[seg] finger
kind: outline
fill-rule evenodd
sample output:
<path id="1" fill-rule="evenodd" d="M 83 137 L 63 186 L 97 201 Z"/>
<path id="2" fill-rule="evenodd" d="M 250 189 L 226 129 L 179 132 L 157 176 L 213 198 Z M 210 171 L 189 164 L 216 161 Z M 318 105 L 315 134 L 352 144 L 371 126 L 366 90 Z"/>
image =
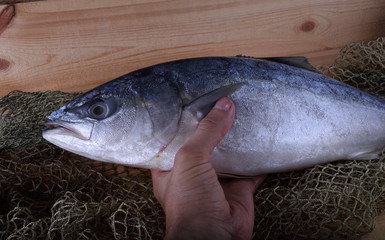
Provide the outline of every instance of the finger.
<path id="1" fill-rule="evenodd" d="M 213 108 L 206 117 L 202 119 L 195 133 L 192 137 L 190 143 L 196 144 L 200 144 L 206 151 L 211 153 L 213 149 L 222 139 L 230 129 L 234 119 L 235 113 L 235 108 L 233 102 L 229 98 L 225 97 L 217 101 L 217 102 Z"/>
<path id="2" fill-rule="evenodd" d="M 155 181 L 157 181 L 163 177 L 168 173 L 169 173 L 168 171 L 164 171 L 153 169 L 151 169 L 152 180 Z"/>
<path id="3" fill-rule="evenodd" d="M 159 202 L 160 200 L 160 187 L 162 186 L 161 171 L 157 170 L 155 170 L 151 169 L 151 173 L 153 185 L 153 189 L 154 195 Z"/>
<path id="4" fill-rule="evenodd" d="M 168 181 L 169 175 L 170 172 L 163 171 L 157 170 L 151 170 L 152 179 L 153 185 L 153 189 L 154 195 L 156 198 L 160 203 L 163 207 L 163 194 L 165 193 Z"/>
<path id="5" fill-rule="evenodd" d="M 256 190 L 261 184 L 265 179 L 267 176 L 267 174 L 263 174 L 265 175 L 261 175 L 249 178 L 220 178 L 219 180 L 224 190 L 231 193 L 237 193 L 237 189 L 240 181 L 243 186 L 242 189 L 243 189 L 254 194 Z"/>
<path id="6" fill-rule="evenodd" d="M 266 176 L 267 175 L 263 175 L 252 178 L 246 179 L 219 179 L 225 194 L 225 196 L 231 207 L 231 214 L 233 217 L 235 223 L 240 223 L 236 228 L 243 229 L 253 229 L 252 226 L 246 226 L 254 223 L 254 194 L 257 187 L 262 183 Z M 251 236 L 252 232 L 245 234 Z M 244 232 L 243 230 L 240 232 Z"/>
<path id="7" fill-rule="evenodd" d="M 253 188 L 253 192 L 254 194 L 256 190 L 262 183 L 266 178 L 267 176 L 267 174 L 262 175 L 258 176 L 252 178 L 251 180 L 252 180 L 254 184 Z"/>
<path id="8" fill-rule="evenodd" d="M 229 130 L 234 120 L 235 112 L 235 107 L 233 102 L 229 98 L 225 97 L 217 101 L 217 102 L 213 108 L 205 118 L 201 120 L 198 127 L 196 131 L 190 139 L 181 149 L 178 153 L 180 152 L 181 155 L 188 155 L 194 158 L 203 160 L 208 161 L 209 157 L 215 146 L 219 143 Z"/>

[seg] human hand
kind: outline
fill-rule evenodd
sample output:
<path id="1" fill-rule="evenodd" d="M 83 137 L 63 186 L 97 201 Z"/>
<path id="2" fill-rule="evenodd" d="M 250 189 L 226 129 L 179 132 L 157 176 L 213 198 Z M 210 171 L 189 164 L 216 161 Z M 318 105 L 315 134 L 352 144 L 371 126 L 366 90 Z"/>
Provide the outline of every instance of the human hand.
<path id="1" fill-rule="evenodd" d="M 254 209 L 253 196 L 257 186 L 261 184 L 266 176 L 244 179 L 218 179 L 217 175 L 210 162 L 210 155 L 214 148 L 228 132 L 234 120 L 235 112 L 235 106 L 229 98 L 221 98 L 209 114 L 201 121 L 196 131 L 189 141 L 176 153 L 173 170 L 166 172 L 152 170 L 153 187 L 155 196 L 162 206 L 166 216 L 166 239 L 251 239 L 254 221 Z"/>

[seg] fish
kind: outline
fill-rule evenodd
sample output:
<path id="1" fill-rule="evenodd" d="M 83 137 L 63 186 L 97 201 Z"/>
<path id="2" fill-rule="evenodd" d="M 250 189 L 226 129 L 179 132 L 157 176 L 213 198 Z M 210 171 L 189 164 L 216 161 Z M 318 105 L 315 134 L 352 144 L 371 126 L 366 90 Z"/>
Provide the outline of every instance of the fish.
<path id="1" fill-rule="evenodd" d="M 48 141 L 66 150 L 91 159 L 139 168 L 156 169 L 167 171 L 172 169 L 176 152 L 185 144 L 195 131 L 199 123 L 208 113 L 218 99 L 227 96 L 234 102 L 236 110 L 234 123 L 228 133 L 213 151 L 210 157 L 211 164 L 219 176 L 231 176 L 246 177 L 264 174 L 298 170 L 338 160 L 364 160 L 376 158 L 385 146 L 385 102 L 384 98 L 370 94 L 331 78 L 325 76 L 312 66 L 305 57 L 290 57 L 258 58 L 237 56 L 235 57 L 207 57 L 184 59 L 159 64 L 134 71 L 99 86 L 78 97 L 49 115 L 46 122 L 47 129 L 43 131 L 43 137 Z"/>

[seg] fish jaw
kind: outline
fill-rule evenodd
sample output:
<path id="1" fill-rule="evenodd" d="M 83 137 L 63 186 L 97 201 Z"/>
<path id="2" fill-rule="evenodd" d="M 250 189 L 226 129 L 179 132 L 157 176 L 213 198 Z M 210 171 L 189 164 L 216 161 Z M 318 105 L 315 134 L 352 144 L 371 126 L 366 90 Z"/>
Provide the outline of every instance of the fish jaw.
<path id="1" fill-rule="evenodd" d="M 43 131 L 43 138 L 49 142 L 61 148 L 79 155 L 92 159 L 107 162 L 128 165 L 128 166 L 133 165 L 148 168 L 152 167 L 151 163 L 146 162 L 147 157 L 140 157 L 139 152 L 133 153 L 132 151 L 132 147 L 127 146 L 131 151 L 126 152 L 124 147 L 123 149 L 120 143 L 110 139 L 109 145 L 108 143 L 97 141 L 101 139 L 97 135 L 101 133 L 93 132 L 98 126 L 88 122 L 78 123 L 61 122 L 58 121 L 54 122 L 47 122 L 46 124 L 49 129 Z M 141 153 L 146 152 L 146 149 L 141 149 Z M 127 143 L 127 140 L 123 141 Z"/>
<path id="2" fill-rule="evenodd" d="M 86 149 L 87 149 L 87 145 L 90 145 L 90 139 L 92 135 L 94 124 L 90 123 L 73 123 L 61 121 L 47 121 L 45 125 L 49 128 L 44 130 L 42 135 L 44 139 L 53 144 L 64 149 L 84 156 L 89 157 L 89 150 L 84 154 L 79 154 Z"/>
<path id="3" fill-rule="evenodd" d="M 47 130 L 43 131 L 43 136 L 46 140 L 51 142 L 54 143 L 55 139 L 57 139 L 64 135 L 66 135 L 78 138 L 84 140 L 89 140 L 91 137 L 94 126 L 94 124 L 89 122 L 78 123 L 68 122 L 58 120 L 56 121 L 52 121 L 48 120 L 45 124 L 48 128 Z"/>

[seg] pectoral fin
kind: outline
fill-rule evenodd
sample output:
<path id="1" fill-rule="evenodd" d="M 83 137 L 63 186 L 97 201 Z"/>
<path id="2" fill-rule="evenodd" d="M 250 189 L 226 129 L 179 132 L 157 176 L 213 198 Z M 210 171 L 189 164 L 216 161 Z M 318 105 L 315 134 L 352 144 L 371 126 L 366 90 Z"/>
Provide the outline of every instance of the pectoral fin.
<path id="1" fill-rule="evenodd" d="M 235 83 L 225 86 L 221 87 L 203 95 L 196 99 L 186 106 L 185 107 L 184 109 L 190 111 L 198 120 L 199 121 L 205 117 L 210 111 L 218 100 L 223 97 L 228 96 L 240 88 L 245 83 Z"/>

